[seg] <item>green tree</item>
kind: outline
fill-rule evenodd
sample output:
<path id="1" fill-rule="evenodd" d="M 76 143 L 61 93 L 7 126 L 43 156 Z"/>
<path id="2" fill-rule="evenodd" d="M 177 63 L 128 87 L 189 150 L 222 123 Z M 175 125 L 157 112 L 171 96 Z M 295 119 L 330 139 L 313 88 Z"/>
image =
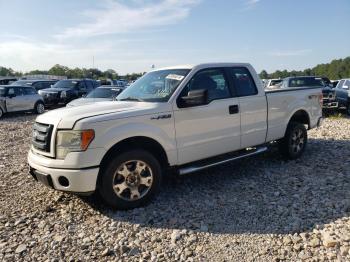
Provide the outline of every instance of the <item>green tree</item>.
<path id="1" fill-rule="evenodd" d="M 262 70 L 260 74 L 259 75 L 261 79 L 265 79 L 269 78 L 269 76 L 266 70 Z"/>

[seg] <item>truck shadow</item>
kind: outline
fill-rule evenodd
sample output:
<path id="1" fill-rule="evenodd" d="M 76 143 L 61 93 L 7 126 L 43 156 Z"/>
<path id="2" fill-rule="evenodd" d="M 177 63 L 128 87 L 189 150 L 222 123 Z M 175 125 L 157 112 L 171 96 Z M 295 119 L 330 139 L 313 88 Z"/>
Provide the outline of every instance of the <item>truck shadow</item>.
<path id="1" fill-rule="evenodd" d="M 117 222 L 122 221 L 149 227 L 196 230 L 214 233 L 265 233 L 284 234 L 312 230 L 317 225 L 321 226 L 350 214 L 350 161 L 348 161 L 350 153 L 350 140 L 334 140 L 310 139 L 308 147 L 303 157 L 294 161 L 284 161 L 275 149 L 260 156 L 210 169 L 206 171 L 180 178 L 176 180 L 169 179 L 165 181 L 161 192 L 155 200 L 145 207 L 127 211 L 118 211 L 112 210 L 105 206 L 96 198 L 86 198 L 87 203 L 104 214 Z"/>

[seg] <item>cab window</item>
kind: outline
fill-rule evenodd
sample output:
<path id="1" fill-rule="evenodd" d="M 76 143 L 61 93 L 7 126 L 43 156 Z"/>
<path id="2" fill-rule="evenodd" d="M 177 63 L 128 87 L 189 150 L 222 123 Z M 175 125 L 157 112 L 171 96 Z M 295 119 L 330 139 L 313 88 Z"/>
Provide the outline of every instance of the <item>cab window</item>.
<path id="1" fill-rule="evenodd" d="M 188 92 L 191 91 L 199 90 L 203 89 L 208 91 L 208 102 L 219 99 L 223 99 L 231 97 L 230 91 L 229 90 L 228 83 L 226 80 L 223 70 L 219 69 L 206 69 L 199 72 L 190 80 L 181 93 L 179 97 L 187 96 Z"/>

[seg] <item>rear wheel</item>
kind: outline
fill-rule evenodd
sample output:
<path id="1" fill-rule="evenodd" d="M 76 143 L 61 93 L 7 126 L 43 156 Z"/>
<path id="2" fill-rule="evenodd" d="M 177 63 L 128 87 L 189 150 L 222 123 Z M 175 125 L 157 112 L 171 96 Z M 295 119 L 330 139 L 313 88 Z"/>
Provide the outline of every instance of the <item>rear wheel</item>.
<path id="1" fill-rule="evenodd" d="M 285 136 L 280 142 L 279 147 L 281 154 L 285 157 L 289 159 L 296 159 L 300 157 L 303 153 L 306 147 L 307 143 L 307 131 L 304 125 L 304 124 L 293 122 L 292 122 L 288 124 L 287 130 Z"/>
<path id="2" fill-rule="evenodd" d="M 134 150 L 130 151 L 124 152 L 110 159 L 106 166 L 102 169 L 99 186 L 99 192 L 103 199 L 111 206 L 118 209 L 132 209 L 143 205 L 150 201 L 159 189 L 161 184 L 161 168 L 159 163 L 153 155 L 146 151 L 142 150 Z"/>
<path id="3" fill-rule="evenodd" d="M 40 114 L 44 113 L 45 111 L 45 107 L 43 102 L 40 101 L 35 104 L 35 108 L 34 109 L 35 113 Z"/>
<path id="4" fill-rule="evenodd" d="M 0 109 L 0 118 L 2 118 L 3 114 L 4 114 L 1 108 Z"/>
<path id="5" fill-rule="evenodd" d="M 349 102 L 346 109 L 347 115 L 349 115 L 350 117 L 350 104 Z"/>

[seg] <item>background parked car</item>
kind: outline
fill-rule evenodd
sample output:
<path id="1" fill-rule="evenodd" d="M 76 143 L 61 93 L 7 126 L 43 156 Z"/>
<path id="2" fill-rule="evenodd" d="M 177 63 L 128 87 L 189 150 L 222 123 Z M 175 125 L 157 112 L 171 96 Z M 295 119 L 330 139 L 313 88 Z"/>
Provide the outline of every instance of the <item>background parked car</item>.
<path id="1" fill-rule="evenodd" d="M 283 79 L 269 79 L 267 80 L 266 80 L 265 84 L 265 88 L 272 89 L 279 88 L 281 83 L 282 83 Z"/>
<path id="2" fill-rule="evenodd" d="M 44 103 L 42 98 L 33 87 L 16 86 L 9 85 L 5 86 L 0 86 L 0 118 L 6 113 L 10 112 L 25 111 L 33 111 L 39 114 L 43 113 L 45 110 Z"/>
<path id="3" fill-rule="evenodd" d="M 16 77 L 15 77 L 0 77 L 0 85 L 8 85 L 18 80 L 17 79 Z"/>
<path id="4" fill-rule="evenodd" d="M 30 86 L 34 87 L 37 91 L 44 89 L 49 88 L 57 82 L 59 80 L 19 80 L 17 81 L 12 83 L 12 85 L 21 86 Z"/>
<path id="5" fill-rule="evenodd" d="M 310 76 L 301 76 L 299 77 L 289 77 L 284 79 L 282 83 L 281 88 L 291 88 L 312 87 L 322 87 L 323 99 L 323 109 L 337 109 L 338 107 L 338 103 L 336 99 L 336 97 L 335 90 L 329 86 L 325 84 L 324 80 L 320 77 Z M 330 81 L 328 79 L 329 83 L 330 85 Z"/>
<path id="6" fill-rule="evenodd" d="M 350 115 L 350 78 L 348 79 L 341 79 L 338 83 L 335 89 L 336 94 L 336 98 L 338 102 L 340 107 L 346 107 L 347 114 Z"/>
<path id="7" fill-rule="evenodd" d="M 124 87 L 128 85 L 128 82 L 125 80 L 118 80 L 106 79 L 104 80 L 99 80 L 99 81 L 102 87 L 103 86 L 111 86 Z"/>
<path id="8" fill-rule="evenodd" d="M 88 104 L 96 102 L 109 101 L 113 101 L 125 88 L 126 87 L 112 86 L 102 86 L 93 90 L 89 93 L 88 93 L 86 97 L 79 98 L 74 100 L 67 104 L 67 108 L 68 107 L 83 105 Z"/>
<path id="9" fill-rule="evenodd" d="M 71 79 L 69 80 L 60 80 L 50 88 L 44 89 L 39 91 L 39 93 L 43 98 L 46 105 L 57 105 L 61 104 L 65 105 L 71 101 L 85 95 L 94 89 L 99 85 L 97 81 L 89 79 Z"/>

